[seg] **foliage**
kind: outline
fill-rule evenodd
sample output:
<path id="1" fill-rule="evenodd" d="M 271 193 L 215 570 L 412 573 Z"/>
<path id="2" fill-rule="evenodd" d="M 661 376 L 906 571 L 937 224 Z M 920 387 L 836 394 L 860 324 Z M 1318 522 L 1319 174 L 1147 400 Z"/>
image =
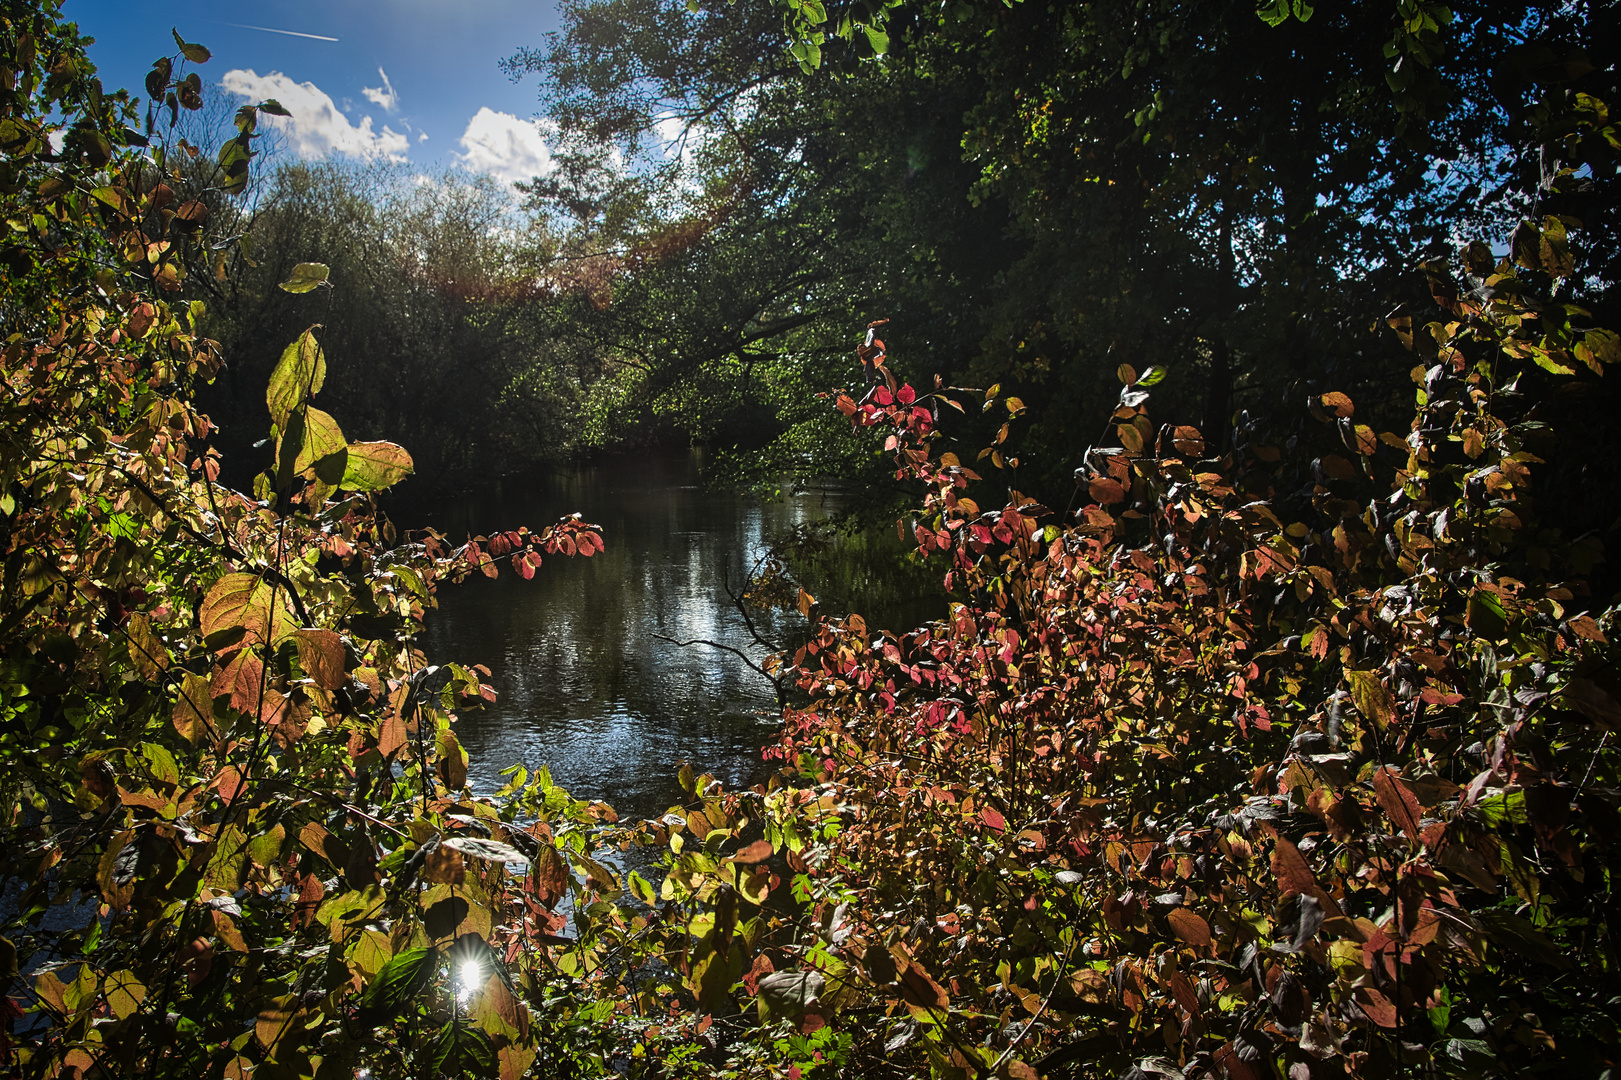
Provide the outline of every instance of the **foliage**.
<path id="1" fill-rule="evenodd" d="M 1058 501 L 1090 435 L 1090 406 L 1121 362 L 1174 367 L 1165 402 L 1222 445 L 1242 413 L 1268 417 L 1331 384 L 1358 395 L 1366 410 L 1403 407 L 1379 394 L 1406 365 L 1393 340 L 1366 332 L 1375 315 L 1427 297 L 1417 263 L 1446 256 L 1458 235 L 1506 235 L 1523 215 L 1572 214 L 1586 224 L 1570 289 L 1591 307 L 1614 277 L 1613 154 L 1600 139 L 1569 147 L 1549 123 L 1573 92 L 1611 100 L 1614 77 L 1594 46 L 1603 17 L 1561 4 L 1301 5 L 1275 27 L 1249 7 L 1136 0 L 905 5 L 895 10 L 885 61 L 838 66 L 807 80 L 783 53 L 782 4 L 583 0 L 563 6 L 563 28 L 546 49 L 519 52 L 512 72 L 534 71 L 570 164 L 534 187 L 548 207 L 590 207 L 588 238 L 624 259 L 600 310 L 582 310 L 582 331 L 624 362 L 614 409 L 643 429 L 655 417 L 699 438 L 740 444 L 727 463 L 750 479 L 784 471 L 875 479 L 871 458 L 820 435 L 805 392 L 849 378 L 838 344 L 849 326 L 886 314 L 897 329 L 896 367 L 920 382 L 1000 383 L 1030 403 L 1023 490 Z M 830 25 L 877 4 L 827 5 Z M 1552 189 L 1553 174 L 1587 165 L 1583 176 Z"/>
<path id="2" fill-rule="evenodd" d="M 906 388 L 839 406 L 858 423 L 891 431 L 898 470 L 929 485 L 915 537 L 961 598 L 948 619 L 903 636 L 869 636 L 859 618 L 833 622 L 797 659 L 811 703 L 793 717 L 782 747 L 838 810 L 830 839 L 805 853 L 819 902 L 847 904 L 845 956 L 878 957 L 868 992 L 907 1003 L 920 1056 L 938 1073 L 976 1075 L 1022 1057 L 1040 1074 L 1225 1071 L 1229 1076 L 1529 1072 L 1556 1061 L 1596 1075 L 1613 1056 L 1612 842 L 1616 804 L 1614 613 L 1588 586 L 1603 549 L 1593 537 L 1568 540 L 1533 517 L 1534 472 L 1555 445 L 1534 407 L 1580 370 L 1594 376 L 1615 356 L 1615 335 L 1544 299 L 1565 272 L 1563 224 L 1523 225 L 1520 265 L 1471 247 L 1468 268 L 1494 297 L 1435 281 L 1444 310 L 1417 335 L 1417 410 L 1407 433 L 1375 432 L 1342 392 L 1312 402 L 1321 433 L 1309 452 L 1247 442 L 1212 456 L 1197 429 L 1149 423 L 1137 372 L 1123 367 L 1115 446 L 1093 452 L 1078 525 L 1040 525 L 1044 510 L 1015 493 L 1001 510 L 981 510 L 965 492 L 974 472 L 932 446 L 933 416 Z"/>
<path id="3" fill-rule="evenodd" d="M 488 177 L 471 178 L 451 172 L 424 178 L 398 166 L 285 162 L 262 182 L 256 199 L 246 255 L 210 293 L 206 329 L 233 362 L 199 400 L 220 427 L 228 461 L 242 461 L 259 435 L 256 398 L 284 343 L 319 312 L 327 346 L 346 358 L 325 391 L 335 410 L 369 439 L 391 434 L 414 448 L 423 484 L 441 489 L 473 481 L 488 471 L 515 472 L 577 452 L 583 440 L 576 416 L 581 398 L 599 377 L 600 363 L 571 339 L 565 319 L 567 306 L 543 281 L 557 246 L 544 223 L 517 213 L 510 192 Z M 327 285 L 306 280 L 316 302 L 281 288 L 307 260 L 329 267 Z"/>
<path id="4" fill-rule="evenodd" d="M 6 209 L 14 240 L 7 252 L 4 377 L 9 399 L 0 427 L 4 564 L 0 603 L 0 767 L 6 842 L 0 861 L 5 906 L 0 975 L 7 981 L 3 1061 L 19 1075 L 354 1075 L 357 1068 L 473 1076 L 522 1072 L 542 1031 L 571 1031 L 565 1008 L 533 1028 L 515 994 L 535 987 L 518 955 L 535 946 L 506 924 L 508 868 L 532 859 L 553 871 L 583 846 L 601 815 L 538 779 L 503 807 L 471 797 L 451 709 L 489 696 L 474 669 L 428 667 L 410 643 L 437 585 L 505 564 L 529 578 L 547 554 L 595 554 L 602 540 L 574 519 L 537 531 L 515 530 L 453 546 L 432 532 L 398 539 L 371 499 L 412 470 L 409 455 L 391 442 L 352 442 L 313 400 L 328 372 L 317 328 L 304 331 L 279 357 L 265 395 L 275 456 L 250 497 L 226 489 L 191 388 L 218 368 L 216 345 L 196 332 L 202 304 L 177 300 L 204 197 L 239 191 L 256 110 L 239 113 L 237 138 L 195 190 L 174 145 L 144 146 L 126 95 L 102 92 L 75 31 L 48 6 L 4 17 Z M 176 38 L 181 52 L 156 64 L 147 91 L 192 109 L 205 48 Z M 513 830 L 528 856 L 501 840 L 514 815 L 545 809 L 548 823 Z M 456 988 L 476 972 L 477 994 Z"/>

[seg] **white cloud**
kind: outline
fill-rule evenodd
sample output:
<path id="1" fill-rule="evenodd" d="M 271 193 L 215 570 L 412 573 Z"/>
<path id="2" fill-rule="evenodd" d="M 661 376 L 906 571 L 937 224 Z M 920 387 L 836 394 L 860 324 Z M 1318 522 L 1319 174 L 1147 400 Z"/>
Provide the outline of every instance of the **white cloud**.
<path id="1" fill-rule="evenodd" d="M 462 165 L 472 171 L 488 173 L 505 182 L 527 181 L 551 171 L 554 166 L 544 138 L 546 127 L 542 122 L 519 119 L 514 115 L 482 107 L 470 121 L 459 141 L 465 153 L 455 155 Z"/>
<path id="2" fill-rule="evenodd" d="M 426 132 L 421 132 L 418 136 L 418 142 L 426 141 L 429 137 Z"/>
<path id="3" fill-rule="evenodd" d="M 363 87 L 362 92 L 364 96 L 387 112 L 395 112 L 398 106 L 398 96 L 384 70 L 379 66 L 378 71 L 382 81 L 382 86 L 377 88 Z"/>
<path id="4" fill-rule="evenodd" d="M 374 131 L 372 118 L 366 115 L 357 126 L 343 115 L 329 95 L 310 82 L 299 83 L 282 73 L 274 71 L 262 76 L 250 69 L 234 69 L 223 75 L 222 84 L 228 92 L 249 100 L 276 98 L 292 115 L 286 118 L 266 116 L 262 119 L 286 132 L 292 149 L 302 157 L 317 158 L 340 154 L 363 158 L 383 158 L 402 162 L 410 145 L 407 136 L 393 131 L 386 125 L 379 131 Z"/>

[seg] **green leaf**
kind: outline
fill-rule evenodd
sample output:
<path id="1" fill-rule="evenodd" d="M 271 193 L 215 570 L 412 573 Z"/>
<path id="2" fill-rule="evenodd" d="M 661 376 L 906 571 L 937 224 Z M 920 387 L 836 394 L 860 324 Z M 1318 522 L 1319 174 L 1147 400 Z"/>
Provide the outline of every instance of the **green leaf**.
<path id="1" fill-rule="evenodd" d="M 1275 27 L 1282 25 L 1290 16 L 1290 5 L 1289 0 L 1273 0 L 1257 10 L 1256 14 L 1270 26 Z"/>
<path id="2" fill-rule="evenodd" d="M 437 968 L 439 957 L 438 948 L 427 946 L 410 949 L 398 954 L 379 971 L 375 980 L 368 986 L 363 998 L 363 1008 L 375 1014 L 391 1014 L 426 988 Z"/>
<path id="3" fill-rule="evenodd" d="M 347 445 L 340 427 L 331 415 L 313 407 L 306 407 L 303 434 L 293 471 L 301 473 L 311 468 L 320 479 L 331 484 L 343 476 L 346 463 Z"/>
<path id="4" fill-rule="evenodd" d="M 413 473 L 414 467 L 409 453 L 403 448 L 388 442 L 358 442 L 348 444 L 345 469 L 338 486 L 357 492 L 366 492 L 390 487 Z"/>
<path id="5" fill-rule="evenodd" d="M 1293 0 L 1293 12 L 1296 18 L 1303 23 L 1308 22 L 1314 13 L 1314 6 L 1302 0 Z"/>
<path id="6" fill-rule="evenodd" d="M 1353 702 L 1360 713 L 1369 720 L 1374 722 L 1380 730 L 1386 729 L 1395 717 L 1394 701 L 1375 671 L 1347 670 L 1345 674 L 1350 684 Z"/>
<path id="7" fill-rule="evenodd" d="M 631 871 L 629 875 L 629 890 L 636 899 L 650 906 L 657 906 L 657 896 L 651 885 L 637 871 Z"/>
<path id="8" fill-rule="evenodd" d="M 1165 379 L 1168 373 L 1166 367 L 1155 365 L 1144 371 L 1138 380 L 1136 385 L 1142 387 L 1151 387 L 1157 385 Z"/>
<path id="9" fill-rule="evenodd" d="M 1443 985 L 1434 996 L 1440 1004 L 1427 1010 L 1428 1016 L 1437 1035 L 1444 1035 L 1450 1024 L 1450 1014 L 1452 1002 L 1452 997 L 1448 988 Z"/>
<path id="10" fill-rule="evenodd" d="M 180 777 L 179 769 L 173 754 L 163 746 L 153 743 L 141 743 L 140 748 L 141 754 L 147 765 L 149 771 L 155 780 L 172 785 L 178 785 Z"/>
<path id="11" fill-rule="evenodd" d="M 280 288 L 287 292 L 297 294 L 307 293 L 328 282 L 330 271 L 326 264 L 310 262 L 296 264 L 287 280 L 279 284 Z"/>
<path id="12" fill-rule="evenodd" d="M 1506 635 L 1509 622 L 1509 615 L 1498 596 L 1483 590 L 1477 590 L 1469 596 L 1466 614 L 1466 623 L 1471 631 L 1483 638 L 1494 641 L 1501 641 Z"/>
<path id="13" fill-rule="evenodd" d="M 444 1078 L 482 1078 L 492 1075 L 498 1067 L 494 1046 L 484 1032 L 464 1021 L 452 1021 L 442 1029 L 434 1047 L 432 1075 Z"/>
<path id="14" fill-rule="evenodd" d="M 324 355 L 314 335 L 316 327 L 312 326 L 284 350 L 270 377 L 266 400 L 272 418 L 279 428 L 286 429 L 291 412 L 323 387 L 326 373 Z"/>
<path id="15" fill-rule="evenodd" d="M 228 141 L 221 146 L 218 156 L 218 162 L 222 178 L 220 182 L 220 188 L 229 194 L 238 194 L 246 188 L 250 173 L 250 161 L 254 154 L 249 150 L 246 137 L 239 137 Z"/>
<path id="16" fill-rule="evenodd" d="M 194 63 L 207 63 L 211 58 L 211 52 L 201 44 L 187 42 L 183 40 L 176 29 L 172 28 L 173 37 L 182 55 L 188 60 Z"/>
<path id="17" fill-rule="evenodd" d="M 270 98 L 265 100 L 258 105 L 258 109 L 263 112 L 273 115 L 284 117 L 291 117 L 290 112 L 276 99 Z"/>
<path id="18" fill-rule="evenodd" d="M 868 25 L 863 27 L 867 40 L 871 45 L 875 55 L 883 55 L 888 52 L 890 40 L 888 34 L 872 26 Z"/>

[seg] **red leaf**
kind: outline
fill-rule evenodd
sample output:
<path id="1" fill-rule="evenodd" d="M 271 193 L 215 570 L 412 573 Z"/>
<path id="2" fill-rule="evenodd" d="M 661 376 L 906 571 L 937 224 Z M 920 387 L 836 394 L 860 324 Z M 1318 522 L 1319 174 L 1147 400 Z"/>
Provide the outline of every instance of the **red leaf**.
<path id="1" fill-rule="evenodd" d="M 762 862 L 769 858 L 772 853 L 772 847 L 769 841 L 761 839 L 739 850 L 732 858 L 736 862 L 750 864 Z"/>
<path id="2" fill-rule="evenodd" d="M 986 827 L 998 834 L 1003 832 L 1006 827 L 1006 819 L 999 811 L 992 807 L 986 806 L 981 811 L 979 817 Z"/>
<path id="3" fill-rule="evenodd" d="M 897 400 L 902 405 L 911 405 L 914 401 L 916 397 L 914 389 L 908 384 L 902 386 L 897 393 Z"/>

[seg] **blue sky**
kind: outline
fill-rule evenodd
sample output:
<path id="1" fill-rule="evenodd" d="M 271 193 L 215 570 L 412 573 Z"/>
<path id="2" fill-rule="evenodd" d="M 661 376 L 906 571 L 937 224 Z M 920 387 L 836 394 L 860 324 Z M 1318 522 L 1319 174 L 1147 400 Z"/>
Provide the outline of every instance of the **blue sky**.
<path id="1" fill-rule="evenodd" d="M 211 49 L 212 60 L 195 68 L 206 82 L 220 85 L 235 104 L 274 96 L 295 114 L 283 133 L 287 152 L 315 158 L 333 155 L 402 161 L 428 169 L 459 165 L 510 180 L 526 179 L 549 168 L 544 128 L 535 122 L 535 82 L 510 83 L 496 63 L 522 45 L 538 46 L 557 20 L 550 0 L 288 0 L 250 5 L 226 0 L 64 0 L 64 15 L 97 41 L 89 52 L 107 89 L 123 86 L 144 98 L 143 79 L 155 58 L 177 52 L 169 28 Z"/>

